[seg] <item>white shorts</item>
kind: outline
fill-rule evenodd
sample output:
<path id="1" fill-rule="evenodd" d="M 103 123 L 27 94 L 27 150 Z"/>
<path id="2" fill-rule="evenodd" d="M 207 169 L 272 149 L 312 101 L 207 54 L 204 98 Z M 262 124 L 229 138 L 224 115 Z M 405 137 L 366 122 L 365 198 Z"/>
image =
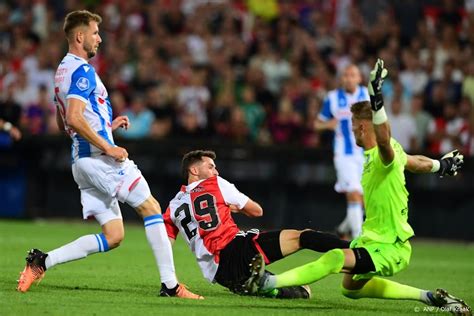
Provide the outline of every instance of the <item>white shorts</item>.
<path id="1" fill-rule="evenodd" d="M 339 193 L 353 192 L 357 192 L 362 193 L 361 179 L 363 170 L 363 156 L 362 155 L 358 156 L 339 156 L 334 158 L 334 163 L 336 171 L 337 177 L 337 181 L 335 185 L 335 190 Z"/>
<path id="2" fill-rule="evenodd" d="M 101 226 L 102 225 L 113 219 L 122 219 L 120 208 L 118 202 L 126 203 L 135 208 L 149 198 L 151 194 L 148 184 L 133 161 L 129 160 L 122 162 L 118 162 L 112 157 L 101 155 L 102 156 L 79 158 L 72 166 L 73 177 L 81 192 L 81 201 L 83 208 L 83 218 L 95 217 Z"/>

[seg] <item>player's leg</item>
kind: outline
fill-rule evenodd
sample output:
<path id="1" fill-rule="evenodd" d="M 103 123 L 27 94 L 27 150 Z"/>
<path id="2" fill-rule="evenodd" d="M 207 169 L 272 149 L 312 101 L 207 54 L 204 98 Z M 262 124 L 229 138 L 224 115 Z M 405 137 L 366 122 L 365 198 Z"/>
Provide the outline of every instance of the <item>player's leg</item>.
<path id="1" fill-rule="evenodd" d="M 95 217 L 102 227 L 102 233 L 85 235 L 67 244 L 46 253 L 34 248 L 28 253 L 26 266 L 20 275 L 17 288 L 19 291 L 26 292 L 34 281 L 41 280 L 44 276 L 45 271 L 56 265 L 84 258 L 92 254 L 99 252 L 105 252 L 118 246 L 123 238 L 123 227 L 122 218 L 117 200 L 105 194 L 94 188 L 90 188 L 81 190 L 81 200 L 83 207 L 84 218 L 91 216 Z"/>
<path id="2" fill-rule="evenodd" d="M 342 292 L 344 296 L 354 299 L 363 298 L 377 298 L 396 299 L 415 300 L 424 302 L 428 304 L 429 302 L 429 296 L 430 292 L 426 291 L 402 284 L 386 279 L 378 277 L 373 277 L 369 279 L 353 280 L 354 274 L 345 274 L 343 280 L 342 287 Z"/>
<path id="3" fill-rule="evenodd" d="M 351 233 L 352 240 L 360 235 L 362 230 L 363 218 L 363 199 L 362 194 L 358 191 L 346 192 L 347 206 L 346 214 L 347 218 L 347 225 Z"/>
<path id="4" fill-rule="evenodd" d="M 248 262 L 252 271 L 258 264 L 262 267 L 261 271 L 257 272 L 257 275 L 264 273 L 268 275 L 273 275 L 272 273 L 265 270 L 264 268 L 264 264 L 270 264 L 296 252 L 302 248 L 300 240 L 303 232 L 310 233 L 314 231 L 308 230 L 304 231 L 300 230 L 287 229 L 280 231 L 262 232 L 253 239 L 256 249 L 262 256 L 261 258 L 253 256 L 251 261 Z M 259 295 L 266 297 L 286 299 L 306 298 L 306 299 L 311 297 L 311 289 L 305 285 L 300 286 L 293 286 L 285 287 L 268 291 L 259 291 Z M 251 282 L 252 276 L 246 280 L 246 283 Z"/>
<path id="5" fill-rule="evenodd" d="M 292 254 L 301 249 L 308 249 L 320 252 L 325 252 L 337 248 L 349 248 L 350 242 L 337 238 L 337 236 L 331 234 L 310 229 L 301 230 L 285 229 L 284 230 L 272 232 L 262 232 L 255 240 L 256 245 L 261 253 L 265 256 L 266 253 L 272 253 L 272 257 L 271 260 L 265 260 L 267 264 L 274 262 L 282 258 Z"/>
<path id="6" fill-rule="evenodd" d="M 384 279 L 372 276 L 385 267 L 386 272 L 389 267 L 389 261 L 382 257 L 384 254 L 379 255 L 379 253 L 389 251 L 386 249 L 382 249 L 375 246 L 369 246 L 366 248 L 353 248 L 354 256 L 354 267 L 351 269 L 347 269 L 347 272 L 344 276 L 342 286 L 342 292 L 344 296 L 352 298 L 370 297 L 375 298 L 397 298 L 416 299 L 420 298 L 421 290 L 406 286 Z M 389 258 L 389 253 L 384 255 Z M 355 275 L 362 277 L 353 277 Z"/>
<path id="7" fill-rule="evenodd" d="M 346 215 L 343 221 L 338 226 L 336 230 L 339 235 L 345 235 L 349 234 L 353 239 L 360 235 L 363 221 L 363 207 L 362 188 L 360 183 L 363 166 L 363 161 L 361 157 L 339 157 L 334 159 L 334 161 L 337 177 L 337 182 L 335 185 L 335 190 L 340 193 L 345 193 L 347 202 Z"/>
<path id="8" fill-rule="evenodd" d="M 322 255 L 318 260 L 273 276 L 265 276 L 258 281 L 261 290 L 265 291 L 274 288 L 278 288 L 297 285 L 304 285 L 313 283 L 331 274 L 339 273 L 351 269 L 354 265 L 355 258 L 351 249 L 333 249 Z"/>
<path id="9" fill-rule="evenodd" d="M 421 289 L 406 285 L 383 278 L 375 277 L 369 279 L 353 280 L 353 274 L 344 274 L 342 293 L 345 296 L 352 299 L 367 298 L 393 299 L 404 300 L 412 300 L 419 301 L 428 305 L 440 307 L 444 307 L 446 311 L 450 311 L 460 315 L 469 315 L 470 311 L 470 307 L 462 300 L 451 295 L 446 291 L 442 289 L 438 289 L 435 291 L 430 291 Z"/>
<path id="10" fill-rule="evenodd" d="M 140 172 L 132 162 L 128 162 L 129 166 L 125 169 L 126 171 L 124 183 L 118 193 L 119 200 L 125 202 L 134 208 L 138 214 L 144 221 L 144 226 L 147 239 L 150 246 L 153 252 L 160 275 L 162 286 L 160 293 L 161 296 L 174 296 L 195 299 L 202 299 L 202 297 L 193 293 L 186 289 L 184 285 L 178 283 L 175 272 L 173 256 L 171 245 L 166 230 L 161 212 L 161 208 L 159 203 L 151 194 L 147 181 L 142 177 Z"/>
<path id="11" fill-rule="evenodd" d="M 112 239 L 111 243 L 109 244 L 103 232 L 102 234 L 86 235 L 81 237 L 59 248 L 53 250 L 47 253 L 42 252 L 41 250 L 35 249 L 30 250 L 26 259 L 27 263 L 24 269 L 21 273 L 17 288 L 20 292 L 26 292 L 34 281 L 41 280 L 44 276 L 45 271 L 59 264 L 81 259 L 98 252 L 105 252 L 118 246 L 119 242 L 116 243 L 112 240 L 119 240 L 117 239 Z M 122 225 L 121 220 L 117 219 L 117 220 L 112 221 L 114 226 L 118 226 Z M 116 238 L 117 234 L 114 233 L 112 238 Z M 111 249 L 109 245 L 113 246 Z"/>
<path id="12" fill-rule="evenodd" d="M 350 242 L 343 240 L 332 234 L 327 233 L 310 229 L 305 229 L 307 230 L 299 231 L 299 245 L 301 249 L 308 249 L 319 252 L 326 252 L 338 248 L 340 249 L 349 248 Z M 282 237 L 282 242 L 284 240 Z M 282 245 L 283 248 L 283 242 Z"/>
<path id="13" fill-rule="evenodd" d="M 433 291 L 424 290 L 375 276 L 367 278 L 358 278 L 357 275 L 371 275 L 380 274 L 379 270 L 390 271 L 389 262 L 392 255 L 390 249 L 385 250 L 379 248 L 379 252 L 373 252 L 369 245 L 368 250 L 364 248 L 353 248 L 357 262 L 350 272 L 344 275 L 342 286 L 342 292 L 344 296 L 354 299 L 366 298 L 394 299 L 419 301 L 426 304 L 446 308 L 446 311 L 463 311 L 462 315 L 468 315 L 470 308 L 464 301 L 451 295 L 444 290 L 440 289 Z M 404 255 L 402 253 L 396 261 L 402 264 Z M 386 258 L 378 258 L 385 252 Z M 399 271 L 393 271 L 394 274 Z"/>
<path id="14" fill-rule="evenodd" d="M 289 244 L 287 249 L 292 253 L 299 249 L 298 243 L 299 231 L 294 230 L 278 231 L 264 232 L 260 233 L 256 228 L 245 232 L 238 233 L 233 240 L 222 249 L 219 256 L 219 265 L 216 273 L 214 279 L 217 283 L 240 295 L 245 295 L 250 294 L 245 289 L 245 282 L 249 280 L 251 273 L 249 265 L 253 266 L 259 263 L 254 259 L 257 254 L 262 254 L 261 261 L 266 260 L 268 264 L 282 258 L 283 256 L 280 244 L 281 237 L 289 239 L 293 242 L 294 248 L 289 250 Z M 311 293 L 309 287 L 296 286 L 282 289 L 276 289 L 267 293 L 260 293 L 263 297 L 292 299 L 297 298 L 309 298 Z M 261 273 L 268 273 L 270 272 L 262 270 Z"/>
<path id="15" fill-rule="evenodd" d="M 102 233 L 93 235 L 86 235 L 81 237 L 66 245 L 48 252 L 45 262 L 46 270 L 56 265 L 67 262 L 84 258 L 91 254 L 99 252 L 106 252 L 119 246 L 124 237 L 124 230 L 123 223 L 121 218 L 116 218 L 101 224 L 102 224 Z"/>
<path id="16" fill-rule="evenodd" d="M 272 290 L 274 288 L 279 288 L 291 286 L 299 286 L 309 284 L 328 274 L 340 272 L 345 259 L 344 253 L 340 248 L 348 248 L 350 244 L 346 241 L 340 240 L 335 236 L 330 234 L 309 230 L 300 231 L 294 230 L 284 230 L 279 232 L 261 233 L 255 241 L 258 250 L 262 257 L 257 256 L 251 263 L 251 268 L 252 272 L 250 277 L 246 282 L 246 291 L 252 293 L 258 290 L 265 292 Z M 278 260 L 302 248 L 305 248 L 327 253 L 320 258 L 320 261 L 288 271 L 277 276 L 264 273 L 264 265 Z M 354 258 L 352 251 L 348 251 L 349 255 L 348 260 Z M 345 267 L 350 269 L 350 262 L 346 262 Z"/>
<path id="17" fill-rule="evenodd" d="M 321 256 L 318 260 L 274 276 L 260 279 L 262 289 L 268 289 L 294 285 L 310 284 L 319 280 L 329 275 L 342 272 L 363 273 L 376 272 L 376 268 L 369 251 L 364 248 L 359 248 L 349 249 L 334 249 L 327 252 Z M 377 253 L 377 248 L 374 244 L 373 251 Z M 410 251 L 411 248 L 407 248 L 406 251 Z"/>
<path id="18" fill-rule="evenodd" d="M 142 203 L 135 207 L 136 212 L 143 218 L 145 231 L 148 242 L 153 252 L 160 274 L 161 281 L 168 289 L 175 288 L 178 284 L 178 283 L 175 273 L 174 263 L 171 246 L 168 237 L 161 212 L 161 208 L 158 201 L 150 194 Z M 134 190 L 140 191 L 140 187 Z"/>

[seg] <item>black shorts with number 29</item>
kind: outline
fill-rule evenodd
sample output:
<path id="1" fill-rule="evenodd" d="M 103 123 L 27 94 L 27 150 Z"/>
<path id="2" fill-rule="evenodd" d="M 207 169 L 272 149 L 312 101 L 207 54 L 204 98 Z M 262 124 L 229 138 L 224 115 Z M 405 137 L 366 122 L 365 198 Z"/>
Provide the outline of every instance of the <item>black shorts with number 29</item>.
<path id="1" fill-rule="evenodd" d="M 279 238 L 281 230 L 266 232 L 260 232 L 256 229 L 252 229 L 246 232 L 240 231 L 235 237 L 220 253 L 219 266 L 214 279 L 217 283 L 229 289 L 234 292 L 240 292 L 242 285 L 250 276 L 250 270 L 249 265 L 257 253 L 262 254 L 266 264 L 269 264 L 283 258 L 281 251 Z"/>

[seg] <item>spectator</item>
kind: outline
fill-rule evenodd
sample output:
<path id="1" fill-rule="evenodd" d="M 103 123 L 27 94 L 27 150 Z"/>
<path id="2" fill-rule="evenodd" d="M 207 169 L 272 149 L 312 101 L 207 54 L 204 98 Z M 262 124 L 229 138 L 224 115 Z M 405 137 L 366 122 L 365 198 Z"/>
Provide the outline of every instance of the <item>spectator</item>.
<path id="1" fill-rule="evenodd" d="M 428 130 L 428 138 L 430 142 L 429 150 L 434 154 L 439 155 L 442 153 L 448 152 L 458 148 L 463 148 L 461 134 L 467 130 L 468 128 L 467 122 L 457 114 L 458 110 L 454 104 L 448 103 L 444 108 L 443 116 L 437 118 L 430 123 Z"/>
<path id="2" fill-rule="evenodd" d="M 250 139 L 253 141 L 257 140 L 259 135 L 260 129 L 265 118 L 265 113 L 261 105 L 255 101 L 255 94 L 253 88 L 249 86 L 245 86 L 242 93 L 243 94 L 242 99 L 240 106 L 244 113 L 245 118 L 249 132 Z"/>
<path id="3" fill-rule="evenodd" d="M 122 115 L 127 109 L 127 102 L 123 93 L 119 90 L 116 90 L 112 91 L 110 96 L 110 100 L 113 110 L 114 119 L 118 116 Z"/>
<path id="4" fill-rule="evenodd" d="M 130 122 L 130 126 L 128 130 L 122 129 L 118 129 L 116 132 L 118 136 L 128 139 L 139 139 L 144 138 L 150 135 L 150 131 L 155 118 L 153 112 L 149 110 L 146 106 L 144 96 L 140 95 L 135 95 L 132 99 L 129 109 L 125 110 L 122 114 L 128 117 Z"/>
<path id="5" fill-rule="evenodd" d="M 426 140 L 428 129 L 429 124 L 433 119 L 431 115 L 423 109 L 424 103 L 423 97 L 420 93 L 412 97 L 411 104 L 411 114 L 415 121 L 416 127 L 416 142 L 419 148 L 420 149 L 426 147 Z"/>
<path id="6" fill-rule="evenodd" d="M 392 101 L 391 112 L 389 113 L 389 117 L 392 135 L 393 138 L 397 140 L 406 152 L 412 152 L 418 150 L 416 134 L 417 132 L 416 123 L 414 119 L 410 114 L 406 113 L 402 113 L 402 105 L 401 100 L 398 98 Z"/>
<path id="7" fill-rule="evenodd" d="M 155 119 L 152 126 L 151 131 L 151 136 L 155 138 L 163 138 L 170 134 L 172 130 L 173 126 L 174 116 L 174 108 L 171 97 L 165 93 L 170 92 L 170 89 L 162 88 L 158 85 L 150 87 L 147 91 L 147 107 L 153 112 Z"/>
<path id="8" fill-rule="evenodd" d="M 11 86 L 7 89 L 7 93 L 4 97 L 5 99 L 0 101 L 0 147 L 9 147 L 12 143 L 12 141 L 16 141 L 20 139 L 22 135 L 21 131 L 17 127 L 20 122 L 22 110 L 20 105 L 13 100 L 13 86 Z"/>
<path id="9" fill-rule="evenodd" d="M 462 94 L 463 96 L 467 96 L 470 100 L 473 105 L 474 103 L 474 60 L 470 60 L 468 66 L 467 65 L 467 70 L 463 80 L 462 87 Z"/>
<path id="10" fill-rule="evenodd" d="M 208 124 L 207 111 L 210 99 L 210 92 L 207 86 L 205 86 L 206 74 L 205 69 L 195 69 L 192 73 L 189 85 L 184 85 L 179 89 L 177 98 L 178 104 L 178 125 L 185 130 L 192 133 L 199 130 L 205 130 Z"/>
<path id="11" fill-rule="evenodd" d="M 266 84 L 267 89 L 274 94 L 278 93 L 284 81 L 290 77 L 291 73 L 291 69 L 290 65 L 287 61 L 283 59 L 280 52 L 275 51 L 271 51 L 267 58 L 264 59 L 262 63 L 261 68 L 265 76 Z"/>
<path id="12" fill-rule="evenodd" d="M 36 103 L 29 106 L 24 113 L 22 121 L 23 130 L 31 135 L 52 134 L 58 133 L 59 129 L 56 122 L 56 116 L 54 104 L 52 103 L 50 98 L 50 94 L 46 86 L 40 86 L 39 93 L 39 97 Z"/>
<path id="13" fill-rule="evenodd" d="M 140 94 L 146 94 L 146 105 L 155 115 L 151 133 L 155 138 L 204 135 L 210 130 L 215 130 L 221 139 L 241 139 L 249 135 L 249 142 L 261 142 L 267 130 L 261 127 L 259 133 L 252 115 L 243 106 L 247 132 L 240 128 L 231 133 L 228 124 L 233 119 L 235 125 L 241 125 L 240 114 L 233 107 L 243 105 L 243 90 L 248 86 L 254 90 L 256 104 L 261 106 L 268 125 L 278 143 L 301 141 L 309 146 L 325 146 L 328 141 L 306 127 L 309 114 L 327 91 L 335 88 L 337 74 L 349 64 L 358 64 L 365 78 L 376 57 L 384 58 L 390 73 L 383 90 L 388 110 L 392 99 L 401 99 L 403 113 L 414 113 L 419 129 L 417 139 L 422 147 L 422 131 L 427 119 L 426 112 L 416 110 L 420 102 L 411 98 L 419 95 L 427 112 L 437 118 L 442 118 L 446 103 L 452 103 L 458 109 L 462 108 L 461 96 L 468 96 L 474 102 L 474 64 L 471 60 L 474 41 L 474 16 L 471 11 L 471 1 L 465 2 L 467 16 L 462 9 L 463 2 L 402 0 L 398 1 L 275 1 L 150 1 L 140 0 L 133 2 L 89 1 L 93 9 L 106 17 L 100 35 L 108 39 L 92 61 L 103 81 L 108 83 L 114 113 L 125 111 L 126 101 Z M 26 1 L 0 4 L 0 85 L 3 96 L 11 86 L 13 98 L 24 109 L 30 107 L 29 116 L 42 121 L 43 112 L 38 111 L 40 85 L 52 85 L 52 70 L 60 59 L 64 43 L 56 41 L 62 35 L 61 22 L 64 12 L 79 8 L 76 0 L 58 6 L 59 2 L 44 1 L 28 6 Z M 49 128 L 38 128 L 39 124 L 34 133 L 49 133 Z M 288 130 L 291 137 L 284 133 L 273 133 L 277 130 Z M 285 124 L 282 113 L 291 112 Z M 55 91 L 49 86 L 48 93 Z"/>
<path id="14" fill-rule="evenodd" d="M 430 89 L 426 92 L 427 97 L 426 100 L 426 104 L 425 108 L 433 117 L 438 118 L 443 116 L 445 104 L 447 103 L 446 87 L 440 82 L 433 82 Z"/>
<path id="15" fill-rule="evenodd" d="M 300 136 L 301 117 L 298 113 L 294 111 L 291 101 L 287 98 L 280 101 L 277 113 L 273 114 L 269 122 L 269 129 L 272 136 L 273 140 L 276 144 L 290 143 L 294 143 L 298 141 Z"/>
<path id="16" fill-rule="evenodd" d="M 24 109 L 33 104 L 37 102 L 38 97 L 39 93 L 39 87 L 33 84 L 28 83 L 27 75 L 24 71 L 20 71 L 16 76 L 16 80 L 12 83 L 13 87 L 13 96 L 12 96 L 16 103 L 17 103 Z"/>
<path id="17" fill-rule="evenodd" d="M 14 94 L 14 87 L 15 86 L 11 85 L 6 88 L 6 93 L 0 101 L 0 118 L 4 120 L 9 122 L 15 126 L 19 126 L 22 113 L 22 108 L 20 104 L 16 102 L 13 96 Z"/>
<path id="18" fill-rule="evenodd" d="M 465 97 L 460 101 L 459 112 L 459 116 L 463 119 L 464 123 L 459 136 L 463 147 L 462 151 L 466 154 L 472 154 L 470 147 L 474 141 L 474 113 L 473 109 L 472 104 L 469 98 Z"/>
<path id="19" fill-rule="evenodd" d="M 245 114 L 243 110 L 239 107 L 233 107 L 230 112 L 229 131 L 229 135 L 232 140 L 238 143 L 244 143 L 248 141 L 249 137 L 249 130 L 245 118 Z"/>
<path id="20" fill-rule="evenodd" d="M 403 61 L 405 66 L 404 70 L 400 72 L 400 81 L 402 84 L 404 89 L 408 92 L 410 96 L 421 93 L 423 92 L 428 82 L 428 74 L 421 69 L 419 63 L 418 57 L 414 53 L 409 50 L 404 50 L 402 54 Z"/>
<path id="21" fill-rule="evenodd" d="M 12 125 L 10 121 L 6 121 L 0 118 L 0 148 L 4 147 L 8 147 L 10 146 L 12 141 L 17 141 L 21 139 L 22 135 L 20 131 L 17 127 Z"/>
<path id="22" fill-rule="evenodd" d="M 230 136 L 231 132 L 231 118 L 232 112 L 234 107 L 236 107 L 234 97 L 231 91 L 223 91 L 217 98 L 216 103 L 212 110 L 211 114 L 211 118 L 213 123 L 213 129 L 217 136 L 224 138 Z"/>

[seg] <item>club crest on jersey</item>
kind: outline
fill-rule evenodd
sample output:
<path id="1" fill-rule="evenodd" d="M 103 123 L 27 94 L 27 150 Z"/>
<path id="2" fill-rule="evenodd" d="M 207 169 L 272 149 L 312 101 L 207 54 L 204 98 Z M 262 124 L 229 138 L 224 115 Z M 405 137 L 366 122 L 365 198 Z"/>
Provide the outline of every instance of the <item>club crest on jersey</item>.
<path id="1" fill-rule="evenodd" d="M 81 77 L 77 80 L 76 85 L 79 90 L 84 91 L 88 89 L 89 87 L 89 81 L 88 79 L 84 77 Z"/>

